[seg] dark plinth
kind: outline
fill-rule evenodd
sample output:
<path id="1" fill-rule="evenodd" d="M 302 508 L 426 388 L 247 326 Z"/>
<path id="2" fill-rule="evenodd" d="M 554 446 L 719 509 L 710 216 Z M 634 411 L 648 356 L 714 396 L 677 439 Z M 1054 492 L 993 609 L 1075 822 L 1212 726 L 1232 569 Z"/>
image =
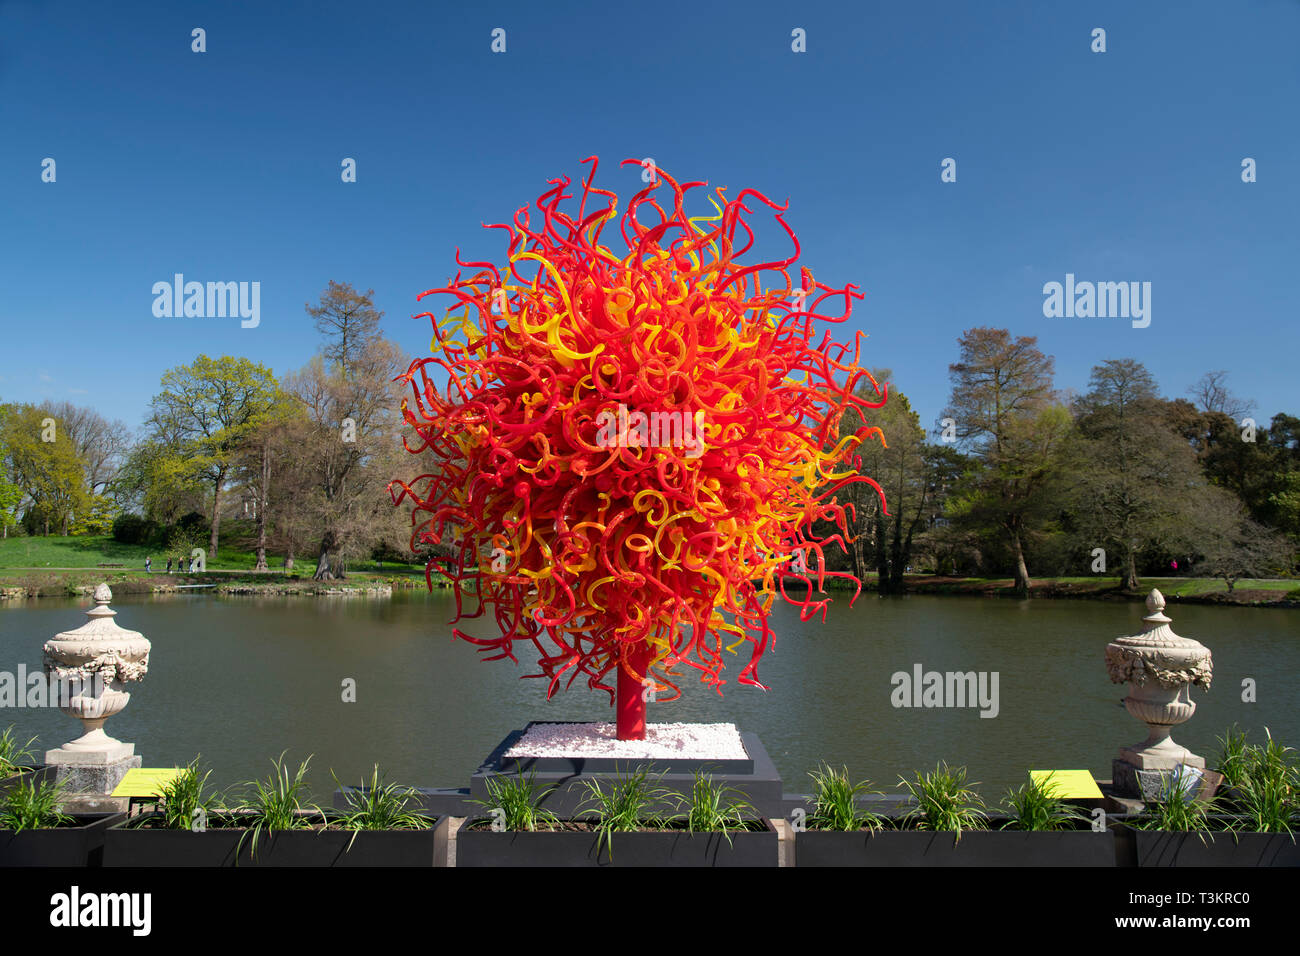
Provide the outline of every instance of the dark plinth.
<path id="1" fill-rule="evenodd" d="M 255 850 L 249 829 L 212 827 L 200 832 L 182 830 L 128 826 L 124 820 L 106 831 L 103 850 L 104 867 L 212 867 L 429 867 L 446 865 L 448 820 L 443 816 L 425 830 L 286 830 L 261 833 Z"/>
<path id="2" fill-rule="evenodd" d="M 461 829 L 457 835 L 456 867 L 581 867 L 606 866 L 631 867 L 777 867 L 779 860 L 778 834 L 769 821 L 765 821 L 762 830 L 721 833 L 691 833 L 679 831 L 618 833 L 605 845 L 594 832 L 494 832 L 487 828 Z"/>
<path id="3" fill-rule="evenodd" d="M 106 829 L 126 818 L 121 814 L 102 814 L 98 815 L 75 815 L 72 823 L 63 827 L 17 831 L 0 830 L 0 867 L 98 867 L 102 865 Z"/>
<path id="4" fill-rule="evenodd" d="M 730 760 L 546 758 L 508 759 L 503 754 L 524 735 L 525 730 L 515 730 L 504 739 L 471 777 L 469 800 L 488 801 L 487 781 L 494 776 L 523 776 L 531 779 L 540 791 L 549 791 L 539 800 L 539 805 L 562 819 L 571 818 L 581 811 L 588 796 L 586 781 L 597 780 L 607 787 L 619 777 L 643 768 L 656 777 L 652 785 L 689 799 L 696 771 L 703 771 L 711 775 L 715 784 L 740 791 L 760 816 L 779 819 L 785 815 L 781 777 L 756 734 L 744 732 L 739 733 L 748 759 Z M 665 800 L 648 807 L 649 812 L 677 812 L 677 803 Z M 483 804 L 471 804 L 475 815 L 484 812 Z"/>
<path id="5" fill-rule="evenodd" d="M 804 831 L 795 834 L 795 860 L 798 867 L 1113 867 L 1117 865 L 1115 837 L 1111 831 L 1095 832 L 1088 830 L 1037 832 L 998 830 L 963 830 L 959 840 L 953 832 L 897 831 L 883 830 L 875 833 L 864 832 Z"/>

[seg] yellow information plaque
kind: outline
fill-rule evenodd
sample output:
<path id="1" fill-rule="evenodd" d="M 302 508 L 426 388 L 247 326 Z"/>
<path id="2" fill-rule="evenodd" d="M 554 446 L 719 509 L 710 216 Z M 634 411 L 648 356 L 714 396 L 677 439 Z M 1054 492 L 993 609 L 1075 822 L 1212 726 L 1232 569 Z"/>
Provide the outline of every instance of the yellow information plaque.
<path id="1" fill-rule="evenodd" d="M 182 768 L 133 768 L 128 771 L 110 796 L 117 797 L 130 797 L 134 798 L 159 796 L 163 788 L 182 772 Z"/>
<path id="2" fill-rule="evenodd" d="M 1086 770 L 1030 770 L 1030 779 L 1036 784 L 1047 785 L 1055 797 L 1066 799 L 1085 799 L 1092 798 L 1101 799 L 1103 795 L 1090 771 Z"/>

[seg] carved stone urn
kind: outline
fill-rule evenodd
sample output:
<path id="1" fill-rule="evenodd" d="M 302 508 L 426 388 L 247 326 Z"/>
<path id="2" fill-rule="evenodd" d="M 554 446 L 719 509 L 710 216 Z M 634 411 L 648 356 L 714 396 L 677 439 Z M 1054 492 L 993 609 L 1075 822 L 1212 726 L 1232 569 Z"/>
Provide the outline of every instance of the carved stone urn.
<path id="1" fill-rule="evenodd" d="M 151 644 L 141 633 L 120 628 L 114 621 L 116 613 L 108 606 L 113 594 L 104 582 L 93 591 L 94 607 L 86 612 L 89 620 L 79 628 L 58 634 L 44 645 L 44 671 L 59 688 L 60 709 L 69 716 L 82 720 L 84 734 L 55 750 L 46 751 L 46 764 L 56 768 L 56 778 L 65 782 L 70 790 L 109 794 L 131 766 L 140 766 L 142 759 L 134 754 L 134 745 L 110 737 L 102 727 L 108 718 L 120 712 L 131 699 L 124 684 L 141 680 L 147 671 Z"/>
<path id="2" fill-rule="evenodd" d="M 1180 764 L 1204 769 L 1205 759 L 1177 744 L 1171 736 L 1172 728 L 1190 719 L 1197 707 L 1190 697 L 1190 686 L 1210 687 L 1212 674 L 1211 652 L 1199 642 L 1176 635 L 1170 627 L 1171 619 L 1164 614 L 1165 598 L 1154 588 L 1145 600 L 1149 614 L 1143 618 L 1145 626 L 1141 634 L 1116 639 L 1105 648 L 1106 669 L 1112 682 L 1128 684 L 1128 693 L 1123 702 L 1128 712 L 1148 726 L 1148 737 L 1144 742 L 1122 748 L 1113 765 L 1114 785 L 1122 792 L 1152 800 L 1164 789 L 1166 779 Z"/>

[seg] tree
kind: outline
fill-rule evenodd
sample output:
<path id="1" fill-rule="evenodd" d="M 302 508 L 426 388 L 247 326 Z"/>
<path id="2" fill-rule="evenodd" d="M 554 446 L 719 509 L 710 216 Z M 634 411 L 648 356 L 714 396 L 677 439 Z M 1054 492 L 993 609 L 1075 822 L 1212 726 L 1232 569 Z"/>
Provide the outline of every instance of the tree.
<path id="1" fill-rule="evenodd" d="M 86 504 L 77 512 L 69 530 L 70 535 L 90 535 L 97 536 L 106 535 L 111 532 L 117 512 L 117 506 L 112 499 L 102 495 L 87 495 Z"/>
<path id="2" fill-rule="evenodd" d="M 407 362 L 399 347 L 382 337 L 372 337 L 363 348 L 342 349 L 340 342 L 331 339 L 307 367 L 285 379 L 285 389 L 299 401 L 310 427 L 298 452 L 306 470 L 303 503 L 312 515 L 320 534 L 316 581 L 345 577 L 347 558 L 367 553 L 379 537 L 399 542 L 401 515 L 394 512 L 385 488 L 399 464 L 401 447 L 398 433 L 400 397 L 394 377 Z M 347 355 L 349 364 L 326 364 L 326 354 Z"/>
<path id="3" fill-rule="evenodd" d="M 350 373 L 371 344 L 382 336 L 378 325 L 384 313 L 373 308 L 373 289 L 359 294 L 350 283 L 340 283 L 330 280 L 317 306 L 305 305 L 306 311 L 314 319 L 316 328 L 327 340 L 321 351 L 327 363 L 342 369 L 345 374 Z"/>
<path id="4" fill-rule="evenodd" d="M 1078 432 L 1072 445 L 1074 463 L 1070 497 L 1074 533 L 1083 550 L 1104 549 L 1109 567 L 1118 572 L 1126 589 L 1138 588 L 1138 562 L 1143 555 L 1162 549 L 1180 548 L 1187 527 L 1189 493 L 1204 482 L 1192 451 L 1171 426 L 1152 374 L 1135 359 L 1106 360 L 1092 369 L 1089 392 L 1074 403 Z"/>
<path id="5" fill-rule="evenodd" d="M 855 535 L 862 537 L 859 529 L 869 526 L 869 539 L 877 575 L 877 590 L 882 594 L 897 594 L 905 592 L 904 572 L 911 563 L 915 535 L 927 525 L 927 511 L 939 489 L 934 477 L 936 463 L 917 414 L 902 391 L 890 387 L 886 404 L 874 412 L 870 424 L 882 428 L 887 444 L 872 441 L 860 447 L 859 473 L 873 476 L 884 491 L 892 516 L 886 516 L 880 508 L 874 490 L 864 484 L 852 486 L 867 507 L 867 512 L 856 521 Z M 849 409 L 841 422 L 841 436 L 855 433 L 864 423 L 856 409 Z M 873 375 L 877 382 L 887 382 L 893 376 L 889 369 L 875 369 Z M 865 383 L 858 391 L 865 399 L 878 401 L 879 397 Z M 854 568 L 855 576 L 861 577 L 860 556 Z"/>
<path id="6" fill-rule="evenodd" d="M 130 445 L 130 429 L 120 420 L 110 421 L 91 408 L 81 407 L 67 401 L 42 403 L 39 407 L 57 422 L 58 428 L 67 434 L 82 461 L 86 473 L 87 491 L 92 496 L 103 494 L 108 488 Z"/>
<path id="7" fill-rule="evenodd" d="M 0 438 L 0 444 L 7 449 L 12 482 L 21 489 L 27 504 L 25 519 L 30 534 L 40 528 L 47 536 L 55 526 L 61 535 L 68 535 L 74 517 L 86 509 L 90 500 L 86 487 L 84 466 L 70 437 L 44 410 L 32 405 L 11 406 L 3 418 L 4 431 Z"/>
<path id="8" fill-rule="evenodd" d="M 1028 594 L 1029 576 L 1025 559 L 1025 541 L 1048 511 L 1052 482 L 1058 478 L 1062 447 L 1071 425 L 1067 411 L 1055 402 L 1053 379 L 1054 360 L 1037 349 L 1035 336 L 1012 339 L 1007 329 L 972 328 L 959 337 L 960 361 L 949 366 L 953 389 L 945 416 L 952 420 L 957 439 L 971 447 L 984 466 L 971 489 L 962 515 L 967 521 L 995 524 L 1005 535 L 1012 552 L 1016 591 Z"/>
<path id="9" fill-rule="evenodd" d="M 206 495 L 202 478 L 195 473 L 182 445 L 171 446 L 159 439 L 146 439 L 133 446 L 126 456 L 114 479 L 113 493 L 119 508 L 126 511 L 136 511 L 164 526 L 172 524 L 184 514 L 206 507 Z"/>
<path id="10" fill-rule="evenodd" d="M 976 538 L 969 529 L 963 529 L 952 519 L 963 485 L 968 483 L 966 476 L 973 473 L 977 466 L 973 459 L 961 452 L 951 444 L 940 442 L 926 445 L 926 468 L 929 490 L 925 505 L 924 526 L 917 539 L 915 562 L 924 562 L 937 574 L 944 573 L 945 567 L 955 573 L 959 565 L 965 565 L 973 550 Z"/>
<path id="11" fill-rule="evenodd" d="M 175 560 L 177 572 L 181 573 L 188 569 L 193 553 L 200 545 L 202 538 L 191 526 L 182 523 L 175 526 L 169 532 L 164 548 L 162 558 Z"/>
<path id="12" fill-rule="evenodd" d="M 306 420 L 303 410 L 291 396 L 277 389 L 273 403 L 252 423 L 236 459 L 236 471 L 247 493 L 254 502 L 257 534 L 255 571 L 268 571 L 266 556 L 268 542 L 275 524 L 274 516 L 279 502 L 290 500 L 273 493 L 283 474 L 292 472 L 300 446 L 293 436 L 301 434 Z M 286 557 L 286 566 L 292 560 Z"/>
<path id="13" fill-rule="evenodd" d="M 18 509 L 23 497 L 22 488 L 12 479 L 13 471 L 11 456 L 5 444 L 5 421 L 8 411 L 6 406 L 0 405 L 0 537 L 7 538 L 10 529 L 18 524 Z"/>
<path id="14" fill-rule="evenodd" d="M 218 548 L 222 493 L 241 445 L 258 419 L 273 402 L 276 391 L 275 380 L 269 368 L 241 357 L 224 356 L 214 359 L 201 354 L 192 364 L 171 369 L 162 378 L 162 392 L 153 398 L 149 423 L 153 438 L 173 455 L 184 458 L 188 474 L 202 477 L 212 488 L 210 553 L 214 558 Z"/>
<path id="15" fill-rule="evenodd" d="M 1227 373 L 1224 369 L 1206 372 L 1187 392 L 1195 400 L 1201 411 L 1225 415 L 1236 423 L 1251 412 L 1255 407 L 1255 402 L 1233 396 L 1226 385 Z"/>
<path id="16" fill-rule="evenodd" d="M 1236 497 L 1221 489 L 1207 485 L 1199 491 L 1195 513 L 1198 551 L 1202 557 L 1198 565 L 1200 571 L 1222 579 L 1231 593 L 1237 580 L 1246 577 L 1264 577 L 1288 571 L 1292 552 L 1286 539 L 1252 520 Z"/>

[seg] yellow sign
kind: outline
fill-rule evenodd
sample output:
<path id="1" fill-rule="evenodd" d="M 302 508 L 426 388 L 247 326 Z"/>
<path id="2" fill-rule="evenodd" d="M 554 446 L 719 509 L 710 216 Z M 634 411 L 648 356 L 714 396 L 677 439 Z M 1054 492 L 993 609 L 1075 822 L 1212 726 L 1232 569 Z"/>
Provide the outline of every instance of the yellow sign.
<path id="1" fill-rule="evenodd" d="M 126 774 L 110 796 L 117 797 L 155 797 L 161 795 L 161 790 L 183 772 L 182 768 L 131 768 Z"/>
<path id="2" fill-rule="evenodd" d="M 1030 770 L 1030 778 L 1034 783 L 1048 788 L 1052 795 L 1064 799 L 1086 799 L 1090 798 L 1101 799 L 1103 795 L 1090 771 L 1086 770 Z"/>

